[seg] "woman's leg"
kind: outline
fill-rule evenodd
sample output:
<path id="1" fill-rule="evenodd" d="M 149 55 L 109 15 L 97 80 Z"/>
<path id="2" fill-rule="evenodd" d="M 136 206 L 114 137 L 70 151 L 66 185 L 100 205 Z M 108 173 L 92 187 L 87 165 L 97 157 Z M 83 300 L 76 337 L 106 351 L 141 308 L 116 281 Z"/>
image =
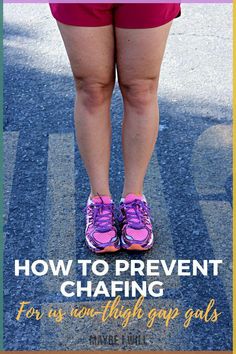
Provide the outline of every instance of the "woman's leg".
<path id="1" fill-rule="evenodd" d="M 125 174 L 125 180 L 123 192 L 123 197 L 130 193 L 139 194 L 143 194 L 143 183 L 146 172 L 154 147 L 157 138 L 158 130 L 159 116 L 157 98 L 157 91 L 161 65 L 168 35 L 172 23 L 170 22 L 160 27 L 145 29 L 128 29 L 116 28 L 117 52 L 117 63 L 119 82 L 124 101 L 123 140 L 123 147 Z"/>
<path id="2" fill-rule="evenodd" d="M 75 111 L 75 123 L 77 140 L 80 152 L 90 179 L 91 189 L 91 195 L 110 195 L 109 184 L 109 172 L 110 150 L 111 131 L 110 118 L 110 104 L 114 83 L 114 35 L 113 26 L 95 27 L 85 27 L 69 26 L 58 23 L 59 28 L 67 51 L 74 77 L 76 90 Z"/>

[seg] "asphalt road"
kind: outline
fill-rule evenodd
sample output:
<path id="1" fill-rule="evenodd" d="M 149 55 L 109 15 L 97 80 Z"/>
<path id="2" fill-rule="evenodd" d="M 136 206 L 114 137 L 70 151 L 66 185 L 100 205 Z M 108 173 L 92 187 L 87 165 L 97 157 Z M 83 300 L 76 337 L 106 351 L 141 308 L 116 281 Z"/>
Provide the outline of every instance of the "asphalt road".
<path id="1" fill-rule="evenodd" d="M 162 70 L 159 95 L 161 119 L 159 136 L 145 181 L 145 193 L 152 209 L 156 242 L 152 251 L 144 255 L 132 255 L 136 259 L 222 259 L 224 263 L 219 277 L 188 277 L 180 280 L 175 274 L 167 279 L 165 297 L 160 300 L 147 299 L 146 306 L 156 305 L 165 306 L 177 305 L 181 308 L 205 306 L 209 299 L 216 298 L 217 307 L 224 313 L 217 323 L 206 326 L 196 321 L 188 330 L 177 321 L 168 331 L 158 322 L 150 332 L 134 320 L 128 329 L 132 333 L 146 333 L 146 350 L 232 350 L 231 332 L 231 272 L 232 163 L 231 148 L 232 47 L 231 4 L 182 5 L 182 17 L 175 20 L 170 35 Z M 4 220 L 5 250 L 4 260 L 5 332 L 5 350 L 60 350 L 99 349 L 88 343 L 88 333 L 124 333 L 117 322 L 99 327 L 95 321 L 82 322 L 68 321 L 59 326 L 50 321 L 15 321 L 16 311 L 21 300 L 28 300 L 41 309 L 53 304 L 60 304 L 66 308 L 78 300 L 65 301 L 58 290 L 61 280 L 48 276 L 43 278 L 14 276 L 14 259 L 96 259 L 84 245 L 84 215 L 82 211 L 89 192 L 88 180 L 74 140 L 73 113 L 73 84 L 67 58 L 55 23 L 51 16 L 47 5 L 4 4 L 5 35 L 4 67 L 5 81 L 4 162 L 5 180 L 4 202 L 5 206 Z M 118 87 L 115 88 L 112 106 L 113 141 L 111 167 L 111 188 L 115 202 L 119 200 L 122 189 L 123 167 L 121 156 L 121 137 L 122 101 Z M 130 259 L 129 255 L 124 253 L 114 256 L 101 256 L 112 265 L 115 258 Z M 133 350 L 133 346 L 127 344 L 114 349 Z M 104 299 L 94 300 L 94 306 L 100 306 Z M 109 345 L 103 345 L 101 349 L 110 350 Z M 74 278 L 78 272 L 74 268 Z"/>

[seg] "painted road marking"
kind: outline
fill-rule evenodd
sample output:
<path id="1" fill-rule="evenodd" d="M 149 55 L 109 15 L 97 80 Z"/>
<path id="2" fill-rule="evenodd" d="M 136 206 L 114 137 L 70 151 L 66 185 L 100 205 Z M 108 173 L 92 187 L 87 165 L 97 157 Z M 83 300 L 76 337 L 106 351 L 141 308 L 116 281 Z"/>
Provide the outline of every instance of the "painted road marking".
<path id="1" fill-rule="evenodd" d="M 69 259 L 76 260 L 76 243 L 75 220 L 75 197 L 74 148 L 74 133 L 69 133 L 67 134 L 50 134 L 49 139 L 48 162 L 47 196 L 46 207 L 46 213 L 47 217 L 46 224 L 46 236 L 47 248 L 46 253 L 48 259 L 57 259 L 67 260 Z M 44 279 L 49 293 L 54 293 L 59 291 L 60 285 L 65 279 L 48 275 Z M 71 274 L 72 278 L 75 273 L 75 269 L 73 267 Z"/>
<path id="2" fill-rule="evenodd" d="M 210 239 L 212 248 L 216 259 L 223 259 L 223 266 L 221 276 L 221 280 L 224 286 L 229 304 L 232 310 L 232 224 L 232 211 L 231 204 L 227 201 L 205 201 L 206 197 L 221 194 L 226 194 L 225 185 L 228 178 L 232 173 L 232 128 L 228 125 L 217 125 L 209 128 L 200 136 L 195 145 L 192 160 L 192 170 L 196 188 L 200 198 L 200 204 Z"/>
<path id="3" fill-rule="evenodd" d="M 151 208 L 153 220 L 153 225 L 155 237 L 156 241 L 152 250 L 146 254 L 146 259 L 164 259 L 167 261 L 171 261 L 172 259 L 176 259 L 170 225 L 170 221 L 167 212 L 167 207 L 165 199 L 163 187 L 163 183 L 161 177 L 156 151 L 154 151 L 149 166 L 145 179 L 144 188 L 144 193 Z M 172 275 L 171 277 L 167 277 L 164 279 L 166 288 L 175 288 L 180 286 L 180 281 L 178 275 Z M 151 276 L 150 279 L 151 282 Z"/>

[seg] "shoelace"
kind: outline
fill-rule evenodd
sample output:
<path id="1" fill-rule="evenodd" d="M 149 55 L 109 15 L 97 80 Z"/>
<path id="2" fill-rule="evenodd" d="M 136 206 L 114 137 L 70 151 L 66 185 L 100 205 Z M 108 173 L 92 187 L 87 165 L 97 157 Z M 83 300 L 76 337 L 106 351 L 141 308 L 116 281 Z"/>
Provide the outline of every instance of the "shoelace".
<path id="1" fill-rule="evenodd" d="M 126 203 L 121 203 L 120 208 L 121 214 L 120 221 L 124 221 L 124 216 L 122 213 L 122 209 L 125 209 L 126 216 L 126 220 L 125 222 L 131 227 L 137 229 L 139 229 L 146 225 L 145 224 L 145 223 L 150 216 L 150 209 L 144 201 L 137 199 L 134 200 L 134 201 Z"/>
<path id="2" fill-rule="evenodd" d="M 105 204 L 102 199 L 102 197 L 100 197 L 101 201 L 101 203 L 96 203 L 86 206 L 85 211 L 89 213 L 89 215 L 93 218 L 93 222 L 95 227 L 98 232 L 107 232 L 111 230 L 113 226 L 113 222 L 114 204 L 112 203 Z"/>

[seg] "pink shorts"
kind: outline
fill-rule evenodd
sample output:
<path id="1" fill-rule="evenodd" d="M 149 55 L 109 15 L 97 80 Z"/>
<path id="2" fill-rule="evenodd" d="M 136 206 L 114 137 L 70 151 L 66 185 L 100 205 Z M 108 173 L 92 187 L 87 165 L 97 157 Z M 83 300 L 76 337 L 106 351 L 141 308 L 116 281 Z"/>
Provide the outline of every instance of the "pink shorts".
<path id="1" fill-rule="evenodd" d="M 147 4 L 143 3 L 137 4 L 121 4 L 117 3 L 112 4 L 106 3 L 89 4 L 69 3 L 67 4 L 63 3 L 50 4 L 52 14 L 57 21 L 67 25 L 93 27 L 110 25 L 112 24 L 116 27 L 134 29 L 140 29 L 158 27 L 163 25 L 173 20 L 174 18 L 179 17 L 181 12 L 179 3 L 163 3 Z"/>

